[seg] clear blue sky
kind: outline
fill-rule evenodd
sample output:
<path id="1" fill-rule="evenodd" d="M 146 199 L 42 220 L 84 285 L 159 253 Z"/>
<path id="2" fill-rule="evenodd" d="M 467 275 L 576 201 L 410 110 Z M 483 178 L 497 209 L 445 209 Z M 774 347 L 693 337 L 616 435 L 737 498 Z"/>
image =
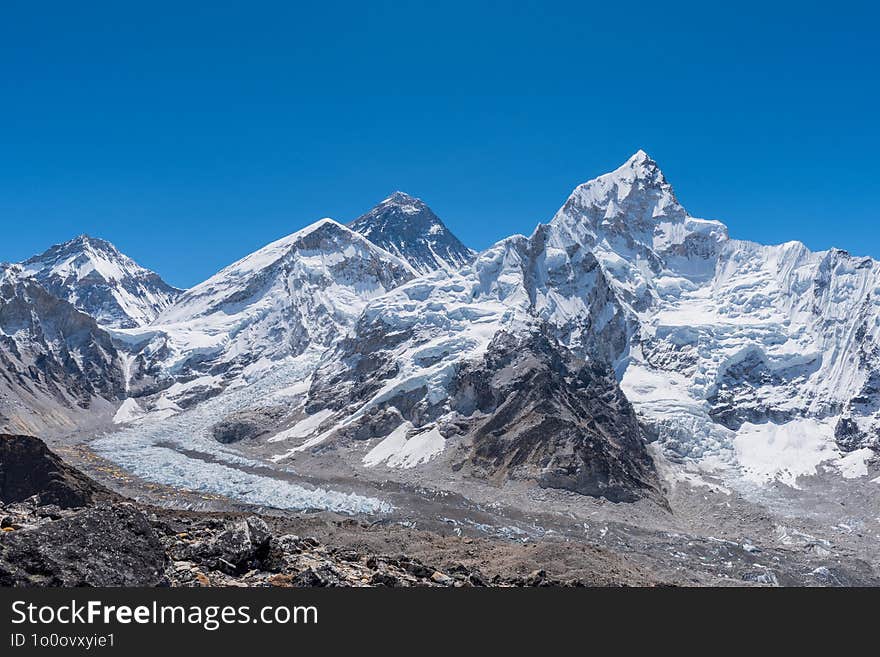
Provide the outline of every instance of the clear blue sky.
<path id="1" fill-rule="evenodd" d="M 878 203 L 880 168 L 878 11 L 866 3 L 761 3 L 579 2 L 352 3 L 240 2 L 41 2 L 6 0 L 0 11 L 0 260 L 18 260 L 82 232 L 106 238 L 175 285 L 189 286 L 260 246 L 326 215 L 348 221 L 398 188 L 423 198 L 466 243 L 478 249 L 549 218 L 576 184 L 617 166 L 640 147 L 657 159 L 691 214 L 727 221 L 733 236 L 772 243 L 798 238 L 817 250 L 833 245 L 880 258 Z"/>

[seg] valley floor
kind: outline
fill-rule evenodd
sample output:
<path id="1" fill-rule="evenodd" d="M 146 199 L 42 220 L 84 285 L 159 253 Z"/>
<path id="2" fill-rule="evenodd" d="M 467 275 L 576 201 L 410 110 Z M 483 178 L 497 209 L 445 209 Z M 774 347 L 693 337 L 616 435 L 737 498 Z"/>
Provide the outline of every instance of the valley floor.
<path id="1" fill-rule="evenodd" d="M 736 490 L 711 477 L 685 473 L 656 454 L 669 508 L 648 500 L 617 504 L 568 492 L 541 488 L 522 482 L 508 482 L 500 487 L 437 467 L 429 472 L 444 472 L 441 480 L 417 469 L 369 471 L 354 467 L 332 452 L 301 456 L 281 466 L 263 458 L 257 445 L 233 458 L 222 458 L 193 446 L 165 443 L 154 447 L 175 453 L 170 472 L 221 471 L 239 497 L 200 489 L 198 476 L 188 485 L 173 477 L 141 478 L 96 453 L 88 437 L 49 440 L 54 451 L 101 483 L 142 503 L 191 512 L 259 512 L 278 531 L 310 536 L 337 549 L 407 554 L 433 564 L 462 564 L 488 575 L 524 576 L 543 569 L 555 581 L 575 580 L 595 585 L 640 585 L 731 586 L 754 585 L 811 586 L 880 586 L 880 506 L 873 474 L 856 479 L 843 479 L 835 471 L 798 479 L 799 490 L 781 484 Z M 323 510 L 279 509 L 263 500 L 263 493 L 274 490 L 302 491 L 286 500 L 327 503 Z"/>

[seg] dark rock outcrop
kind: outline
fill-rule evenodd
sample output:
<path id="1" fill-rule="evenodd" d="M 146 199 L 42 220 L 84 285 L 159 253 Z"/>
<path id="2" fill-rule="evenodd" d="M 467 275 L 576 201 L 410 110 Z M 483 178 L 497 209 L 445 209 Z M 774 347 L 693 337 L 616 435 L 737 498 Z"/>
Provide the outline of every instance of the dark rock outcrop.
<path id="1" fill-rule="evenodd" d="M 214 439 L 223 444 L 228 444 L 256 438 L 268 433 L 273 424 L 283 415 L 285 409 L 278 407 L 268 407 L 259 409 L 250 409 L 230 414 L 214 425 L 211 429 Z"/>
<path id="2" fill-rule="evenodd" d="M 645 497 L 661 498 L 657 476 L 635 413 L 608 368 L 600 362 L 580 360 L 544 333 L 536 333 L 523 340 L 501 332 L 494 338 L 481 363 L 466 366 L 459 372 L 452 388 L 452 406 L 462 414 L 477 418 L 472 429 L 473 447 L 462 465 L 471 465 L 492 479 L 521 478 L 537 480 L 544 487 L 565 489 L 614 501 L 630 502 Z"/>
<path id="3" fill-rule="evenodd" d="M 261 561 L 268 555 L 272 536 L 265 522 L 258 517 L 252 516 L 234 523 L 206 540 L 190 545 L 185 545 L 179 550 L 174 551 L 173 555 L 177 558 L 196 561 L 216 570 L 220 570 L 230 575 L 242 572 L 251 567 L 259 567 Z"/>
<path id="4" fill-rule="evenodd" d="M 22 531 L 4 532 L 0 541 L 0 586 L 59 586 L 70 587 L 93 586 L 155 586 L 165 583 L 166 555 L 158 536 L 145 515 L 133 504 L 119 504 L 113 506 L 101 505 L 85 509 L 64 518 Z"/>
<path id="5" fill-rule="evenodd" d="M 63 509 L 87 506 L 98 498 L 105 499 L 114 495 L 77 470 L 68 466 L 39 439 L 29 436 L 10 435 L 0 434 L 0 500 L 5 504 L 23 501 L 36 495 L 41 505 L 54 505 Z"/>

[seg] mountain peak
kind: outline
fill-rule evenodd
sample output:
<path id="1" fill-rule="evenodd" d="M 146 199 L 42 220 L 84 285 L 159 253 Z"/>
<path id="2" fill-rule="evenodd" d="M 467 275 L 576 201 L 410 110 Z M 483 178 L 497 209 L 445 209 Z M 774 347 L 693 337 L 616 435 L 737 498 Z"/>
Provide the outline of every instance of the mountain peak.
<path id="1" fill-rule="evenodd" d="M 638 149 L 628 160 L 628 162 L 637 163 L 642 163 L 650 161 L 653 162 L 652 158 L 642 149 Z"/>
<path id="2" fill-rule="evenodd" d="M 83 233 L 69 240 L 54 245 L 43 254 L 31 258 L 31 260 L 41 258 L 51 251 L 65 252 L 72 252 L 91 247 L 107 251 L 118 252 L 113 245 L 105 240 Z"/>
<path id="3" fill-rule="evenodd" d="M 419 272 L 423 274 L 441 269 L 449 271 L 456 270 L 473 260 L 474 253 L 458 240 L 432 210 L 421 200 L 403 192 L 396 191 L 369 211 L 348 224 L 349 228 L 359 233 L 378 246 L 404 259 Z"/>
<path id="4" fill-rule="evenodd" d="M 110 242 L 83 234 L 65 242 L 54 245 L 42 254 L 36 255 L 21 263 L 24 273 L 34 278 L 54 296 L 70 303 L 80 310 L 94 317 L 99 324 L 116 328 L 131 328 L 149 323 L 179 295 L 180 291 L 167 284 L 155 273 L 138 265 L 135 261 L 123 254 Z"/>
<path id="5" fill-rule="evenodd" d="M 721 222 L 692 218 L 680 203 L 656 162 L 644 150 L 639 150 L 618 168 L 578 186 L 550 222 L 557 249 L 573 241 L 586 245 L 610 263 L 630 262 L 624 268 L 626 273 L 621 279 L 639 280 L 642 275 L 636 262 L 649 263 L 656 273 L 664 267 L 680 275 L 704 278 L 711 274 L 721 244 L 728 239 L 727 229 Z M 617 265 L 610 265 L 615 274 L 611 278 L 617 277 Z M 643 298 L 637 303 L 648 303 Z"/>
<path id="6" fill-rule="evenodd" d="M 394 192 L 381 202 L 384 204 L 392 204 L 402 206 L 426 206 L 423 201 L 404 192 L 399 190 Z"/>
<path id="7" fill-rule="evenodd" d="M 424 221 L 430 223 L 439 220 L 427 205 L 420 199 L 404 192 L 400 191 L 395 191 L 372 209 L 371 212 L 381 209 L 392 209 L 400 214 L 411 218 L 410 221 Z"/>
<path id="8" fill-rule="evenodd" d="M 660 185 L 668 185 L 664 175 L 660 169 L 656 161 L 651 158 L 644 150 L 640 149 L 623 164 L 614 171 L 606 175 L 633 181 L 643 181 Z"/>

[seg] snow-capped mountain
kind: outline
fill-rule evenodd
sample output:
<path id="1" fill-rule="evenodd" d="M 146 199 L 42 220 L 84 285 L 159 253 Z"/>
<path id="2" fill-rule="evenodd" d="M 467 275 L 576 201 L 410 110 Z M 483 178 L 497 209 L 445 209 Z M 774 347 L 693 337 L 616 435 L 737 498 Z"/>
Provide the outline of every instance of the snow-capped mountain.
<path id="1" fill-rule="evenodd" d="M 149 327 L 116 333 L 134 347 L 137 358 L 133 369 L 140 377 L 149 373 L 179 380 L 195 379 L 186 385 L 190 393 L 206 394 L 205 385 L 216 390 L 238 375 L 256 376 L 284 358 L 297 356 L 307 351 L 319 353 L 349 331 L 367 302 L 417 275 L 405 261 L 381 249 L 357 233 L 330 219 L 323 219 L 249 255 L 183 294 L 174 304 L 163 311 Z"/>
<path id="2" fill-rule="evenodd" d="M 540 334 L 553 363 L 576 358 L 589 365 L 590 381 L 600 381 L 602 368 L 611 369 L 644 425 L 669 456 L 725 468 L 749 481 L 780 479 L 791 484 L 826 460 L 850 473 L 862 471 L 853 458 L 867 459 L 877 445 L 880 398 L 878 350 L 880 263 L 835 251 L 812 253 L 798 242 L 768 247 L 731 239 L 723 223 L 688 216 L 656 163 L 640 150 L 617 170 L 578 186 L 550 222 L 539 226 L 530 237 L 515 236 L 499 242 L 463 269 L 413 280 L 367 305 L 350 338 L 342 341 L 314 375 L 307 410 L 323 420 L 287 434 L 305 438 L 279 457 L 371 437 L 384 438 L 363 463 L 404 467 L 426 462 L 451 449 L 477 454 L 488 426 L 500 437 L 525 431 L 497 391 L 523 366 L 493 353 L 498 343 L 526 344 Z M 541 457 L 541 481 L 578 482 L 595 456 L 567 466 L 568 477 L 552 478 L 553 459 Z M 597 444 L 595 415 L 575 413 L 578 440 Z M 650 487 L 650 468 L 634 469 L 627 463 L 630 493 Z M 606 408 L 594 412 L 620 426 L 627 414 Z M 467 373 L 477 368 L 484 389 L 477 395 Z M 598 478 L 581 490 L 614 486 L 611 479 Z M 608 384 L 599 399 L 616 399 L 616 385 Z M 603 473 L 620 455 L 605 452 Z M 605 441 L 621 432 L 599 428 L 598 435 Z M 638 458 L 638 439 L 623 451 Z M 522 463 L 515 451 L 494 455 Z"/>
<path id="3" fill-rule="evenodd" d="M 869 258 L 856 258 L 836 249 L 814 254 L 798 241 L 770 247 L 728 238 L 727 229 L 718 222 L 691 218 L 681 207 L 656 164 L 640 151 L 619 170 L 578 187 L 550 223 L 555 245 L 583 244 L 594 251 L 634 327 L 628 346 L 614 361 L 625 393 L 669 453 L 679 456 L 719 458 L 755 481 L 782 478 L 793 484 L 799 474 L 814 474 L 819 462 L 841 458 L 842 452 L 862 449 L 862 457 L 869 457 L 868 447 L 877 446 L 880 402 L 876 340 L 880 321 L 880 264 Z"/>
<path id="4" fill-rule="evenodd" d="M 367 305 L 350 337 L 342 341 L 314 374 L 306 410 L 311 415 L 280 436 L 295 436 L 299 441 L 281 441 L 282 459 L 310 449 L 346 448 L 354 441 L 377 440 L 375 447 L 364 456 L 364 466 L 414 467 L 444 455 L 458 471 L 465 466 L 477 476 L 534 480 L 542 485 L 626 501 L 654 493 L 658 485 L 641 430 L 611 371 L 610 360 L 626 347 L 628 332 L 626 314 L 595 256 L 585 248 L 550 249 L 548 228 L 543 225 L 529 238 L 514 235 L 477 256 L 474 263 L 454 272 L 440 272 L 410 281 Z"/>
<path id="5" fill-rule="evenodd" d="M 52 294 L 71 303 L 80 310 L 92 316 L 100 325 L 115 328 L 131 328 L 148 324 L 180 295 L 181 291 L 168 285 L 157 274 L 142 267 L 104 240 L 82 235 L 72 240 L 52 247 L 41 255 L 34 256 L 21 264 L 25 274 L 33 277 Z"/>
<path id="6" fill-rule="evenodd" d="M 0 432 L 34 433 L 49 430 L 67 430 L 88 425 L 90 414 L 96 407 L 108 409 L 124 395 L 120 357 L 108 333 L 101 329 L 93 319 L 67 302 L 52 295 L 18 265 L 0 265 Z"/>
<path id="7" fill-rule="evenodd" d="M 615 170 L 578 186 L 553 217 L 528 236 L 513 235 L 476 255 L 461 245 L 422 202 L 398 192 L 347 227 L 327 218 L 254 252 L 157 310 L 154 293 L 135 290 L 117 308 L 146 307 L 136 323 L 108 328 L 110 337 L 63 301 L 50 303 L 41 283 L 81 290 L 94 278 L 115 280 L 90 239 L 73 249 L 56 247 L 37 259 L 2 269 L 6 386 L 33 385 L 21 376 L 39 356 L 23 358 L 14 354 L 51 352 L 83 392 L 77 399 L 127 399 L 116 414 L 118 423 L 162 421 L 174 415 L 174 436 L 185 430 L 214 446 L 264 436 L 261 455 L 282 463 L 303 457 L 336 458 L 371 476 L 419 467 L 424 475 L 456 472 L 494 482 L 515 480 L 623 501 L 659 496 L 660 484 L 648 444 L 655 441 L 661 455 L 689 467 L 713 470 L 747 485 L 776 480 L 792 485 L 822 465 L 859 477 L 880 442 L 880 262 L 834 250 L 814 254 L 797 241 L 769 247 L 730 238 L 723 223 L 689 216 L 657 164 L 641 150 Z M 57 330 L 55 316 L 74 317 L 80 340 Z M 46 390 L 63 375 L 51 369 L 38 383 Z M 28 303 L 39 310 L 34 319 L 22 320 Z M 112 326 L 104 305 L 92 311 Z M 260 394 L 246 394 L 258 381 Z"/>
<path id="8" fill-rule="evenodd" d="M 407 194 L 397 191 L 368 212 L 349 223 L 349 228 L 362 234 L 375 244 L 407 261 L 416 271 L 423 274 L 438 270 L 454 271 L 471 262 L 476 254 L 459 241 L 424 202 Z"/>

